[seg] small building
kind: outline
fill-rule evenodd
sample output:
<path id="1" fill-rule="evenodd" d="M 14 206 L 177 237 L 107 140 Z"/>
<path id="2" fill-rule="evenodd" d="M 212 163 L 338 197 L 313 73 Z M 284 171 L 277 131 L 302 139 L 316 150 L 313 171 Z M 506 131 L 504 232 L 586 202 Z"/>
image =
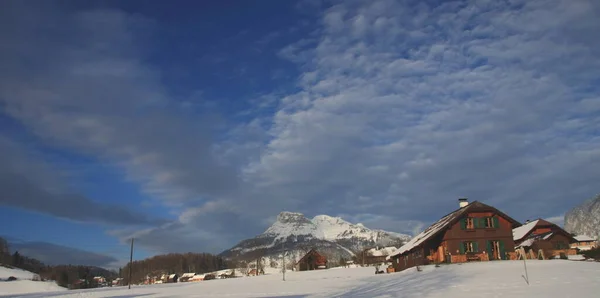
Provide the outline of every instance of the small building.
<path id="1" fill-rule="evenodd" d="M 577 241 L 572 243 L 571 244 L 571 248 L 576 249 L 583 251 L 593 249 L 597 247 L 598 247 L 598 241 L 595 239 L 591 237 L 584 235 L 577 235 L 573 238 Z"/>
<path id="2" fill-rule="evenodd" d="M 185 273 L 180 276 L 182 277 L 179 277 L 178 281 L 181 282 L 188 282 L 191 278 L 195 276 L 195 273 Z"/>
<path id="3" fill-rule="evenodd" d="M 458 209 L 446 215 L 413 238 L 386 259 L 391 260 L 395 272 L 419 265 L 425 265 L 433 263 L 458 263 L 472 261 L 482 261 L 516 259 L 512 230 L 522 224 L 494 207 L 475 201 L 470 204 L 466 198 L 460 198 Z"/>
<path id="4" fill-rule="evenodd" d="M 392 254 L 398 250 L 398 248 L 391 246 L 389 247 L 384 247 L 380 248 L 378 247 L 369 249 L 365 251 L 364 252 L 364 264 L 368 265 L 386 263 L 386 260 L 388 256 Z"/>
<path id="5" fill-rule="evenodd" d="M 179 278 L 178 274 L 172 274 L 168 275 L 163 275 L 163 283 L 177 283 Z"/>
<path id="6" fill-rule="evenodd" d="M 577 242 L 572 235 L 557 225 L 542 219 L 527 222 L 522 226 L 518 227 L 513 230 L 513 237 L 517 249 L 523 248 L 520 254 L 525 254 L 526 258 L 549 259 L 558 256 L 562 254 L 567 255 L 576 255 L 576 250 L 571 248 L 571 243 Z"/>
<path id="7" fill-rule="evenodd" d="M 316 270 L 321 269 L 327 269 L 327 257 L 323 256 L 313 249 L 312 249 L 296 263 L 297 268 L 298 266 L 298 271 Z"/>

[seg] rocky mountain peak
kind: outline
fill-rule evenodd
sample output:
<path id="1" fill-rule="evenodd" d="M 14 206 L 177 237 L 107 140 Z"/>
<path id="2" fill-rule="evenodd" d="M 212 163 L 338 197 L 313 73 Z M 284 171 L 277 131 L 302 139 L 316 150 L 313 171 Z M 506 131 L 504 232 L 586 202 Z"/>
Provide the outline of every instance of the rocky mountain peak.
<path id="1" fill-rule="evenodd" d="M 573 208 L 565 214 L 564 223 L 564 227 L 568 232 L 593 237 L 600 235 L 600 193 L 594 197 Z"/>
<path id="2" fill-rule="evenodd" d="M 302 213 L 283 211 L 277 217 L 277 222 L 286 223 L 303 223 L 310 222 Z"/>

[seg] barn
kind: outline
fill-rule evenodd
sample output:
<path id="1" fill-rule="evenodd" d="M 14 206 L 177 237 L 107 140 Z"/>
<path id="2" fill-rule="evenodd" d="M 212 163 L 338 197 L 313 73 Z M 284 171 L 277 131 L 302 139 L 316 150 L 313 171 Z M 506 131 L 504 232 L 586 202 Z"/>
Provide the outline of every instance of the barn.
<path id="1" fill-rule="evenodd" d="M 395 271 L 401 271 L 414 266 L 435 263 L 458 263 L 472 261 L 480 261 L 516 259 L 512 230 L 522 224 L 493 207 L 477 201 L 470 202 L 465 198 L 460 198 L 459 203 L 459 208 L 443 217 L 400 248 L 388 257 Z"/>
<path id="2" fill-rule="evenodd" d="M 311 249 L 308 253 L 297 262 L 296 265 L 299 271 L 315 270 L 322 269 L 327 269 L 327 258 L 318 253 L 315 249 Z"/>

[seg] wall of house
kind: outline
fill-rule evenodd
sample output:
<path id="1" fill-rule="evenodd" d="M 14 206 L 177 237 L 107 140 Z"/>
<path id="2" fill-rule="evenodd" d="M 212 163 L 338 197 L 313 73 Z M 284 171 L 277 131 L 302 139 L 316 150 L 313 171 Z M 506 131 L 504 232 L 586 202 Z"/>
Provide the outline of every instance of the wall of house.
<path id="1" fill-rule="evenodd" d="M 544 252 L 544 257 L 548 258 L 559 255 L 561 252 L 567 255 L 573 254 L 569 249 L 570 245 L 569 244 L 570 238 L 564 235 L 560 234 L 556 234 L 548 239 L 535 241 L 531 247 L 537 255 L 540 249 Z M 560 242 L 564 246 L 560 247 L 555 245 Z"/>
<path id="2" fill-rule="evenodd" d="M 418 265 L 426 265 L 430 263 L 424 255 L 423 249 L 417 249 L 412 252 L 406 255 L 399 256 L 392 259 L 392 266 L 396 272 L 404 270 L 408 268 L 417 266 Z"/>
<path id="3" fill-rule="evenodd" d="M 470 212 L 470 213 L 463 215 L 460 220 L 455 223 L 444 235 L 443 239 L 447 244 L 447 251 L 452 255 L 461 255 L 461 246 L 464 241 L 472 241 L 476 243 L 479 254 L 487 250 L 488 241 L 500 241 L 502 242 L 505 253 L 514 252 L 514 242 L 512 232 L 512 224 L 506 219 L 491 212 Z M 461 224 L 461 220 L 468 217 L 472 217 L 476 220 L 486 217 L 492 217 L 497 216 L 498 227 L 490 228 L 480 227 L 479 223 L 476 228 L 470 229 L 463 229 L 463 225 Z"/>

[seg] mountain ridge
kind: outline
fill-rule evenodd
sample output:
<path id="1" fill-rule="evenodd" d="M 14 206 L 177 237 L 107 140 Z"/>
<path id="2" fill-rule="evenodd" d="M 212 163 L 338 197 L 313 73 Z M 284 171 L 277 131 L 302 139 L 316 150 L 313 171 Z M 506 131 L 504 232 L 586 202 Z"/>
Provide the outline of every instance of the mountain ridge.
<path id="1" fill-rule="evenodd" d="M 310 249 L 314 248 L 329 258 L 351 258 L 360 250 L 377 246 L 398 245 L 410 239 L 409 235 L 375 229 L 369 229 L 360 223 L 356 224 L 351 223 L 341 218 L 323 214 L 314 216 L 312 219 L 306 218 L 303 213 L 284 211 L 277 216 L 276 221 L 261 234 L 255 237 L 243 240 L 230 249 L 223 251 L 220 255 L 228 258 L 241 260 L 248 259 L 254 259 L 258 257 L 271 257 L 279 255 L 284 252 L 292 254 L 297 259 Z"/>

